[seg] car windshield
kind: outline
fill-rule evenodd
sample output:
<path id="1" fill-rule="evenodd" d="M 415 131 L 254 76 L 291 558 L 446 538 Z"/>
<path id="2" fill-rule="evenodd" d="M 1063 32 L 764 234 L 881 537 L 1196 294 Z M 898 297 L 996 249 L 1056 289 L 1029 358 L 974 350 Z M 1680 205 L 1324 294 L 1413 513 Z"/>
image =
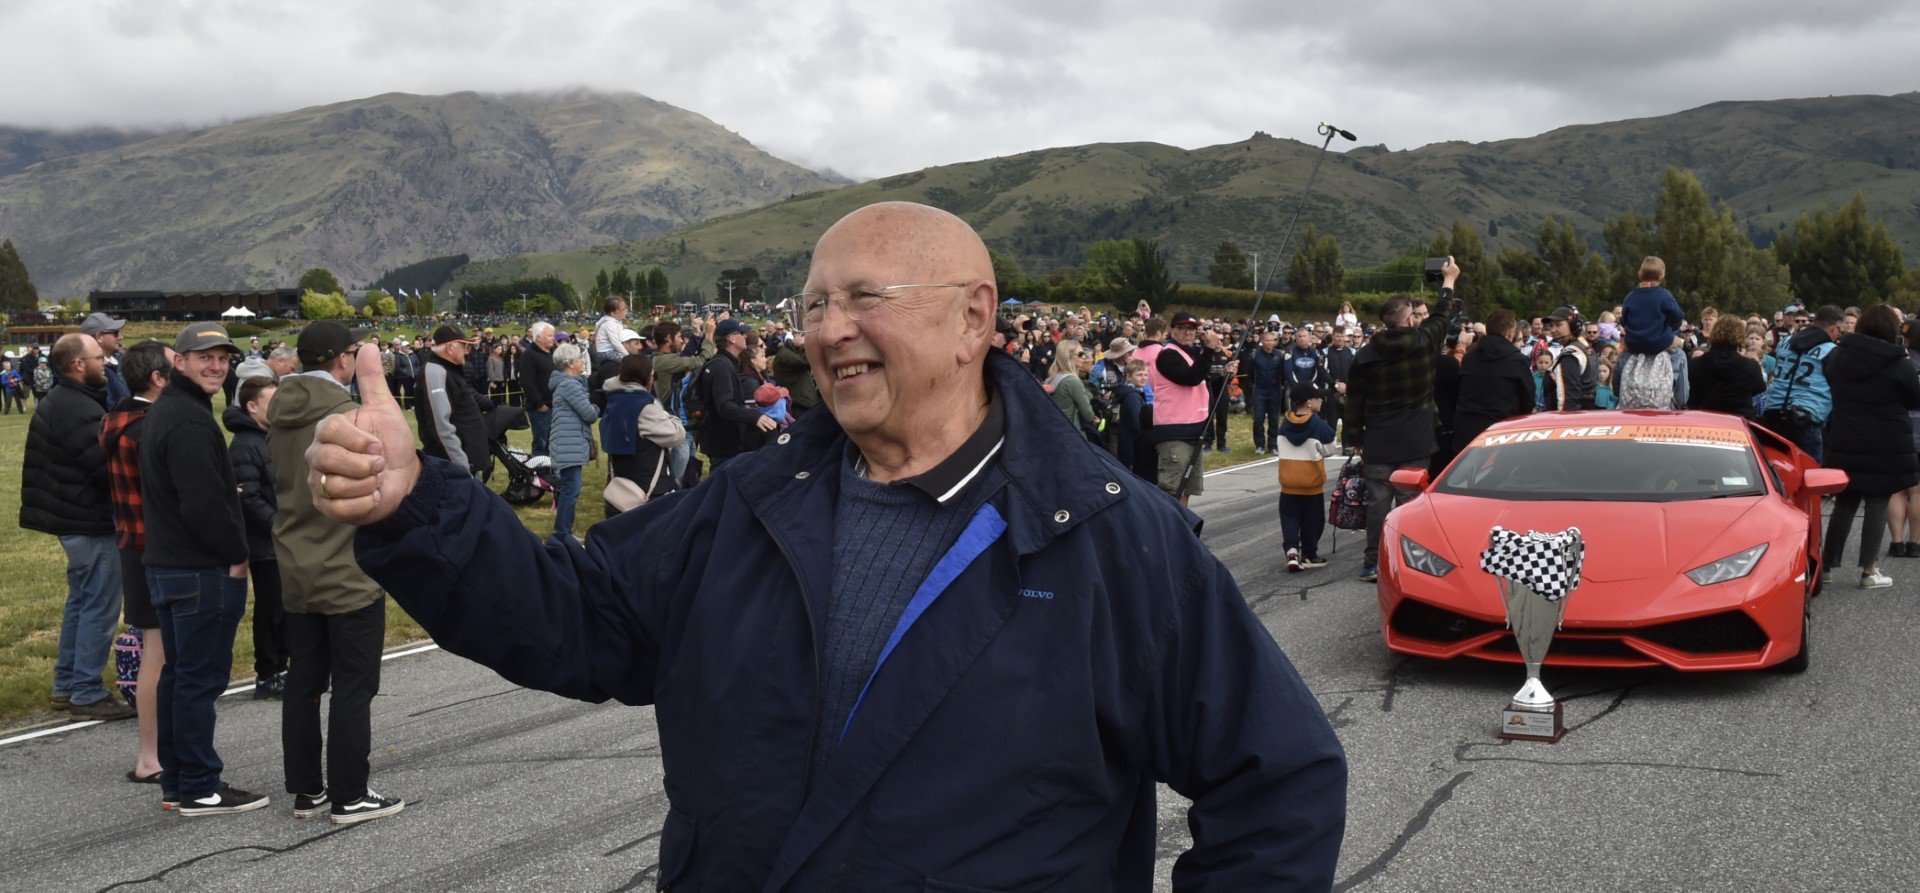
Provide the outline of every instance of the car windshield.
<path id="1" fill-rule="evenodd" d="M 1745 432 L 1678 425 L 1628 425 L 1531 429 L 1483 434 L 1446 472 L 1437 492 L 1513 500 L 1677 501 L 1763 494 L 1766 489 Z"/>

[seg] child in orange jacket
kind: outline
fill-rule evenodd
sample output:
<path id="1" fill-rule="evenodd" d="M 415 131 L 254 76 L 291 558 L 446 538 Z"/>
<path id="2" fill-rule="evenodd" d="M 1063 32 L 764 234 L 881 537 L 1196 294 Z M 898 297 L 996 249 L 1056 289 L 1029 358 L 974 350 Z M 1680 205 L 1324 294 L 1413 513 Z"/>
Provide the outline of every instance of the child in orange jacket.
<path id="1" fill-rule="evenodd" d="M 1281 426 L 1275 452 L 1279 459 L 1277 470 L 1281 491 L 1279 507 L 1289 571 L 1294 572 L 1322 567 L 1327 563 L 1318 556 L 1318 546 L 1326 524 L 1324 493 L 1327 477 L 1324 459 L 1339 452 L 1332 427 L 1318 415 L 1324 398 L 1317 388 L 1304 384 L 1293 387 L 1290 392 L 1290 410 Z"/>

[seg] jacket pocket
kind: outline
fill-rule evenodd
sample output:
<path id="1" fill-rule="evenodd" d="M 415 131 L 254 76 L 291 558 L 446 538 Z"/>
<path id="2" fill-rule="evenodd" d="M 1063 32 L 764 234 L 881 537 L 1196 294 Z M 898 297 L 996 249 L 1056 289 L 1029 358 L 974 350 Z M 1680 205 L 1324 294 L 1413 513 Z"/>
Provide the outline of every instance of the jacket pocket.
<path id="1" fill-rule="evenodd" d="M 693 820 L 676 811 L 670 809 L 665 820 L 661 841 L 657 890 L 668 890 L 686 874 L 692 860 L 696 829 Z"/>
<path id="2" fill-rule="evenodd" d="M 165 608 L 177 615 L 189 615 L 198 612 L 202 593 L 202 574 L 194 571 L 173 572 L 154 572 L 151 583 L 151 599 L 156 608 Z"/>

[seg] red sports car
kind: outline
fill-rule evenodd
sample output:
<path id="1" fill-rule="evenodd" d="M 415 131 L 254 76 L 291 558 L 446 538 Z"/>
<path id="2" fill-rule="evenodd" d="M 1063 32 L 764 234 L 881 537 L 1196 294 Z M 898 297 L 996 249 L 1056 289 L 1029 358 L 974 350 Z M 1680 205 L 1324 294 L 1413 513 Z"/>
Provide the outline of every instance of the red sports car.
<path id="1" fill-rule="evenodd" d="M 1730 415 L 1692 411 L 1546 413 L 1509 420 L 1487 429 L 1433 482 L 1424 469 L 1394 472 L 1393 485 L 1418 495 L 1388 515 L 1381 540 L 1378 587 L 1381 628 L 1391 651 L 1434 658 L 1465 657 L 1519 663 L 1495 579 L 1478 567 L 1491 528 L 1555 532 L 1578 526 L 1586 543 L 1580 585 L 1567 600 L 1562 629 L 1552 641 L 1548 665 L 1629 668 L 1665 666 L 1683 670 L 1805 669 L 1808 656 L 1807 605 L 1820 575 L 1821 497 L 1845 488 L 1845 472 L 1821 468 L 1810 456 L 1764 427 Z"/>

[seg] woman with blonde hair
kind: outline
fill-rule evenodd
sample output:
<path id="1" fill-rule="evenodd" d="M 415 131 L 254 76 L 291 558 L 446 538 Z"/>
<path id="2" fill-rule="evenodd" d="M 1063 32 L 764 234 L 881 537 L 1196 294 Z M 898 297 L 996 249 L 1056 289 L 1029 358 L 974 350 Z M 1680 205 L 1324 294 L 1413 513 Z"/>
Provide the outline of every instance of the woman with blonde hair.
<path id="1" fill-rule="evenodd" d="M 1054 357 L 1045 386 L 1053 401 L 1079 430 L 1090 435 L 1098 430 L 1098 421 L 1092 409 L 1089 393 L 1082 377 L 1091 366 L 1092 356 L 1077 340 L 1065 339 L 1057 343 Z"/>

